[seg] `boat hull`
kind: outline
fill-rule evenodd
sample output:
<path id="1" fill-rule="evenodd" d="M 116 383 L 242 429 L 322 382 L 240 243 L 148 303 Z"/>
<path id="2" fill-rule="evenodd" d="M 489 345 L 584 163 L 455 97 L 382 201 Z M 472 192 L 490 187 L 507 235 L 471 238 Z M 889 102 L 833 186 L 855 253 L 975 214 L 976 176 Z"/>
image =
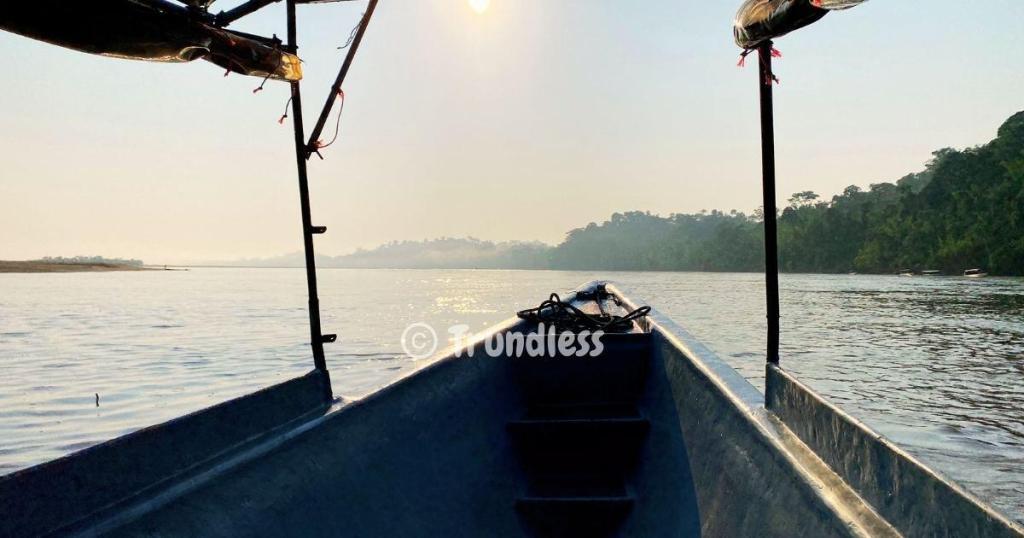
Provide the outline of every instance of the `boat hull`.
<path id="1" fill-rule="evenodd" d="M 588 536 L 846 536 L 949 535 L 1024 536 L 1018 526 L 851 419 L 774 366 L 768 369 L 767 397 L 668 318 L 653 310 L 642 332 L 609 337 L 601 357 L 537 359 L 487 356 L 486 338 L 536 329 L 521 320 L 506 321 L 462 350 L 450 350 L 419 364 L 398 380 L 369 395 L 322 404 L 322 385 L 283 385 L 263 391 L 295 402 L 295 420 L 282 422 L 249 439 L 223 438 L 221 447 L 174 456 L 158 446 L 176 447 L 199 431 L 188 424 L 243 421 L 251 414 L 265 413 L 266 399 L 230 401 L 231 414 L 209 410 L 95 447 L 86 459 L 81 453 L 0 480 L 0 510 L 8 517 L 16 506 L 33 508 L 13 521 L 0 517 L 0 535 L 173 536 L 578 536 L 585 523 Z M 581 419 L 537 414 L 538 406 L 577 404 L 596 397 L 603 400 Z M 136 481 L 111 478 L 145 459 L 169 462 Z M 639 306 L 613 285 L 595 283 L 582 288 L 591 294 L 601 285 L 628 308 Z M 126 454 L 120 449 L 141 434 L 153 450 Z M 629 413 L 605 412 L 610 404 L 631 406 Z M 69 466 L 80 468 L 73 481 L 59 471 Z M 68 492 L 62 495 L 41 495 L 43 488 Z M 544 485 L 553 476 L 560 480 L 553 489 Z M 102 499 L 87 499 L 102 490 Z"/>

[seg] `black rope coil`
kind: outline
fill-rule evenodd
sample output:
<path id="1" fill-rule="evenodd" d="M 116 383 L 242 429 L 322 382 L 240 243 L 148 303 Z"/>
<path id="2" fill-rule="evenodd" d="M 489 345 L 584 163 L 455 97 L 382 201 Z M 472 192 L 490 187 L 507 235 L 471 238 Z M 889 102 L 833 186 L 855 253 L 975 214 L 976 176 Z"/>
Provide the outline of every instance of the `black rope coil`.
<path id="1" fill-rule="evenodd" d="M 606 333 L 623 333 L 630 332 L 634 327 L 634 322 L 646 316 L 652 308 L 648 306 L 643 306 L 630 312 L 624 316 L 619 316 L 606 313 L 601 304 L 602 297 L 598 296 L 593 297 L 601 309 L 601 314 L 589 314 L 567 302 L 562 301 L 558 294 L 552 293 L 549 298 L 536 307 L 518 312 L 519 318 L 536 323 L 543 323 L 559 330 L 578 333 L 585 330 L 591 332 L 602 331 Z"/>

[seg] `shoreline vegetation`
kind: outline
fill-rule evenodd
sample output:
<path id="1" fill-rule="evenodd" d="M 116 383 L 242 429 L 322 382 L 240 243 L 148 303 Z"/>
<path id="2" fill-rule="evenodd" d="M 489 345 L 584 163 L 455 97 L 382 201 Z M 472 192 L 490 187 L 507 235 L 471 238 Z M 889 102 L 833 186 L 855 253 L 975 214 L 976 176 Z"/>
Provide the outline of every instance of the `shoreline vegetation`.
<path id="1" fill-rule="evenodd" d="M 936 273 L 959 276 L 967 269 L 981 268 L 994 276 L 1024 276 L 1024 111 L 1010 117 L 999 129 L 997 138 L 986 144 L 961 150 L 945 148 L 935 152 L 923 171 L 908 175 L 892 183 L 874 183 L 866 190 L 854 185 L 826 201 L 810 190 L 793 194 L 778 216 L 780 271 L 785 273 L 864 274 Z M 317 256 L 317 266 L 339 268 L 437 269 L 550 269 L 554 270 L 760 272 L 764 267 L 762 214 L 759 209 L 752 214 L 716 211 L 664 216 L 638 211 L 613 214 L 609 220 L 569 231 L 561 244 L 554 246 L 538 242 L 493 242 L 470 238 L 444 238 L 422 241 L 398 241 L 340 256 Z M 303 255 L 299 254 L 215 264 L 220 266 L 279 267 L 303 266 Z"/>
<path id="2" fill-rule="evenodd" d="M 0 273 L 46 273 L 69 272 L 94 272 L 155 270 L 155 268 L 146 268 L 141 260 L 129 259 L 109 259 L 97 256 L 87 257 L 81 256 L 71 258 L 57 257 L 46 257 L 38 260 L 10 261 L 0 260 Z"/>

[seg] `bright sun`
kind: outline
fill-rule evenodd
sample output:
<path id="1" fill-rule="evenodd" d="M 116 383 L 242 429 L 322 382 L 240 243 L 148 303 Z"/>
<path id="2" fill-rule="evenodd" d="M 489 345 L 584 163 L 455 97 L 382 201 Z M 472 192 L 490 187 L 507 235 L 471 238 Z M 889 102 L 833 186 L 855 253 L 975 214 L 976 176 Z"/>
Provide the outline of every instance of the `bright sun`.
<path id="1" fill-rule="evenodd" d="M 490 0 L 468 0 L 469 5 L 476 13 L 481 14 L 485 12 L 488 8 L 490 4 Z"/>

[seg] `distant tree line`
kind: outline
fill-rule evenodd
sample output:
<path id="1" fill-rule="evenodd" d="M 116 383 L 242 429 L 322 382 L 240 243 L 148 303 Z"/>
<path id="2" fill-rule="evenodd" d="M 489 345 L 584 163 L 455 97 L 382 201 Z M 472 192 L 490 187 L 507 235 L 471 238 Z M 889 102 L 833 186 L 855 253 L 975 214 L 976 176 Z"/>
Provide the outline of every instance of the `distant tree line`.
<path id="1" fill-rule="evenodd" d="M 144 261 L 135 259 L 108 258 L 101 256 L 83 256 L 65 257 L 60 256 L 56 257 L 44 257 L 35 261 L 54 264 L 88 264 L 119 265 L 142 266 Z"/>
<path id="2" fill-rule="evenodd" d="M 994 274 L 1024 275 L 1024 111 L 1011 117 L 998 131 L 998 137 L 988 144 L 964 150 L 943 149 L 936 152 L 924 170 L 891 183 L 872 184 L 866 191 L 854 185 L 826 201 L 811 190 L 794 194 L 779 216 L 779 257 L 781 270 L 791 272 L 842 273 L 853 271 L 868 273 L 889 273 L 905 270 L 938 270 L 955 275 L 968 268 L 983 268 Z M 541 243 L 497 242 L 448 238 L 419 242 L 393 242 L 374 249 L 327 259 L 327 265 L 347 267 L 384 267 L 703 271 L 761 271 L 764 265 L 762 215 L 718 211 L 662 216 L 637 211 L 613 214 L 608 221 L 571 230 L 560 245 L 553 247 Z"/>

